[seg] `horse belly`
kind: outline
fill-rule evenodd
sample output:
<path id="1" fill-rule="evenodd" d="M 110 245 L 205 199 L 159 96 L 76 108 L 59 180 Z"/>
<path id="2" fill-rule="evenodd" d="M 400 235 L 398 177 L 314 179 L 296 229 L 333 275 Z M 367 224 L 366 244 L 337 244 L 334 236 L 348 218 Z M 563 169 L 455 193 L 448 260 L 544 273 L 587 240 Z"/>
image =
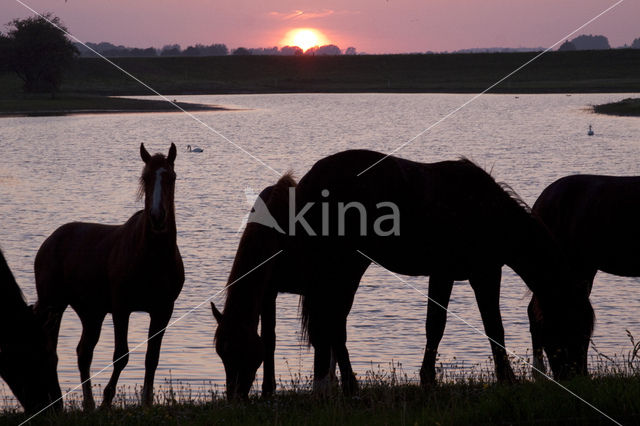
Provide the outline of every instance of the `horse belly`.
<path id="1" fill-rule="evenodd" d="M 92 224 L 71 223 L 58 228 L 42 245 L 36 256 L 35 268 L 38 297 L 44 303 L 66 305 L 108 305 L 109 296 L 106 269 L 106 260 L 107 256 L 103 246 L 103 238 L 96 238 L 96 232 L 91 232 Z M 103 227 L 96 227 L 98 237 L 102 235 Z"/>

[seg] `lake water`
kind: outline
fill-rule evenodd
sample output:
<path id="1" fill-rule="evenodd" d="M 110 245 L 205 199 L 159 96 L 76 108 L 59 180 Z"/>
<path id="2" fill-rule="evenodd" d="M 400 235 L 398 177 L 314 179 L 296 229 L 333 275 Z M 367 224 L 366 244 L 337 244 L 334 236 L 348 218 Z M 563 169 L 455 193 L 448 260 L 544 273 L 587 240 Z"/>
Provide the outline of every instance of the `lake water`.
<path id="1" fill-rule="evenodd" d="M 136 201 L 136 186 L 143 165 L 138 152 L 141 141 L 152 152 L 166 153 L 171 142 L 178 146 L 176 196 L 178 240 L 186 268 L 186 282 L 173 314 L 175 320 L 210 297 L 222 307 L 225 284 L 240 236 L 238 230 L 248 209 L 245 190 L 259 191 L 277 180 L 277 175 L 182 112 L 54 117 L 0 118 L 0 245 L 29 302 L 36 301 L 33 265 L 36 252 L 46 237 L 60 225 L 75 220 L 121 224 L 143 205 Z M 413 160 L 430 162 L 466 156 L 493 173 L 497 180 L 507 182 L 530 204 L 549 183 L 562 176 L 575 173 L 640 175 L 640 119 L 594 115 L 587 106 L 627 97 L 620 94 L 583 95 L 485 95 L 406 146 L 398 155 Z M 235 111 L 195 113 L 196 117 L 279 172 L 293 169 L 299 178 L 320 158 L 342 150 L 358 147 L 388 152 L 415 136 L 467 100 L 471 95 L 425 94 L 300 94 L 278 95 L 180 96 L 177 100 L 223 105 Z M 367 370 L 388 369 L 391 361 L 400 363 L 410 378 L 417 377 L 425 344 L 426 299 L 379 267 L 371 266 L 362 281 L 348 323 L 348 344 L 355 371 L 362 377 Z M 224 368 L 213 348 L 214 321 L 207 302 L 172 326 L 165 335 L 155 386 L 170 378 L 197 387 L 214 385 L 224 390 Z M 608 355 L 625 354 L 631 349 L 625 328 L 640 338 L 640 284 L 637 279 L 598 274 L 591 297 L 598 318 L 593 340 L 600 351 Z M 286 383 L 296 374 L 312 375 L 312 353 L 299 339 L 298 296 L 280 295 L 278 302 L 276 373 Z M 531 353 L 526 311 L 529 295 L 523 282 L 506 267 L 502 285 L 501 306 L 508 348 L 525 357 Z M 451 315 L 440 348 L 440 361 L 466 367 L 489 366 L 490 350 L 487 339 Z M 58 349 L 60 382 L 64 391 L 79 385 L 75 351 L 81 328 L 75 313 L 69 308 L 63 318 Z M 482 330 L 482 325 L 471 289 L 467 282 L 458 282 L 454 289 L 449 309 Z M 112 322 L 108 315 L 93 361 L 92 374 L 111 363 L 113 344 Z M 118 384 L 133 388 L 142 384 L 145 344 L 132 354 Z M 132 314 L 129 336 L 131 349 L 146 338 L 148 315 Z M 406 278 L 407 282 L 426 293 L 428 278 Z M 111 369 L 95 377 L 93 385 L 106 385 Z M 186 154 L 187 143 L 205 148 L 202 154 Z M 588 138 L 587 125 L 592 124 L 596 135 Z"/>

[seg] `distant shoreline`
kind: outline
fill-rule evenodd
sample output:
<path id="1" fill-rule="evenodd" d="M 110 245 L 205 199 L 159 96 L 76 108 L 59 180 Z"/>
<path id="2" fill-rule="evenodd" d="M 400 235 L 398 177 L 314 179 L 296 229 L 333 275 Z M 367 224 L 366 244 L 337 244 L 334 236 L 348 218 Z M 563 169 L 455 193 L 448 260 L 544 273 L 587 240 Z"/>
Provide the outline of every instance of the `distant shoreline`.
<path id="1" fill-rule="evenodd" d="M 456 54 L 360 55 L 348 56 L 256 56 L 111 58 L 112 61 L 158 92 L 170 97 L 182 95 L 256 94 L 328 93 L 481 93 L 491 87 L 490 94 L 640 93 L 640 49 L 617 49 L 600 51 L 548 52 L 493 88 L 497 82 L 537 56 L 538 52 Z M 45 96 L 35 97 L 23 95 L 19 78 L 8 72 L 0 72 L 0 115 L 103 113 L 128 112 L 162 112 L 176 109 L 167 102 L 155 100 L 114 100 L 113 96 L 147 96 L 150 90 L 99 58 L 78 58 L 65 76 L 60 92 L 60 106 Z M 222 107 L 185 104 L 185 109 L 191 111 L 221 111 Z"/>
<path id="2" fill-rule="evenodd" d="M 86 114 L 148 113 L 171 112 L 182 112 L 176 106 L 169 102 L 162 100 L 132 99 L 126 98 L 102 96 L 77 96 L 62 94 L 52 100 L 48 95 L 33 96 L 18 98 L 0 99 L 0 117 L 33 116 L 61 116 Z M 183 102 L 174 103 L 184 110 L 191 112 L 216 111 L 228 111 L 229 109 L 215 105 L 196 104 Z"/>
<path id="3" fill-rule="evenodd" d="M 595 113 L 611 115 L 622 116 L 636 116 L 640 117 L 640 98 L 627 98 L 617 102 L 597 105 L 592 106 Z"/>

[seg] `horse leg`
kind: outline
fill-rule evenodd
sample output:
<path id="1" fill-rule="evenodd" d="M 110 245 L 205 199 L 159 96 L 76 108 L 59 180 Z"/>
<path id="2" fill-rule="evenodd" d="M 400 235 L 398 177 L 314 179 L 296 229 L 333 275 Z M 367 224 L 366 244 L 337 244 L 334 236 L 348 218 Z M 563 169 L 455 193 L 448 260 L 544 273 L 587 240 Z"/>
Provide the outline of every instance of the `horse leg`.
<path id="1" fill-rule="evenodd" d="M 143 405 L 148 406 L 152 405 L 153 401 L 153 391 L 154 379 L 159 359 L 162 340 L 164 333 L 171 316 L 173 309 L 173 305 L 168 309 L 150 313 L 151 320 L 148 335 L 147 351 L 145 358 L 145 377 L 142 391 Z"/>
<path id="2" fill-rule="evenodd" d="M 329 388 L 329 366 L 331 358 L 331 342 L 329 336 L 330 332 L 327 323 L 327 319 L 321 308 L 319 309 L 317 300 L 306 295 L 303 304 L 303 311 L 306 310 L 308 317 L 308 332 L 309 340 L 314 349 L 314 367 L 313 392 L 317 394 L 323 395 L 327 393 Z"/>
<path id="3" fill-rule="evenodd" d="M 343 393 L 346 395 L 352 395 L 358 391 L 358 384 L 354 372 L 353 372 L 346 344 L 347 335 L 346 330 L 346 316 L 334 330 L 332 340 L 332 354 L 329 365 L 329 380 L 331 380 L 331 375 L 332 371 L 335 379 L 335 362 L 337 361 L 340 370 Z"/>
<path id="4" fill-rule="evenodd" d="M 501 274 L 501 266 L 471 275 L 470 283 L 474 291 L 476 299 L 481 315 L 485 331 L 490 340 L 496 371 L 497 380 L 500 382 L 515 383 L 516 379 L 510 364 L 505 347 L 504 332 L 500 311 L 499 303 Z"/>
<path id="5" fill-rule="evenodd" d="M 275 369 L 274 362 L 276 339 L 275 329 L 276 325 L 276 296 L 266 295 L 261 318 L 261 336 L 264 346 L 262 395 L 267 398 L 274 393 L 276 385 L 275 382 Z"/>
<path id="6" fill-rule="evenodd" d="M 115 345 L 113 360 L 113 371 L 110 379 L 103 393 L 103 401 L 100 408 L 110 408 L 113 399 L 115 395 L 117 382 L 122 371 L 127 365 L 129 357 L 129 352 L 127 340 L 127 336 L 130 312 L 113 312 L 112 316 L 114 325 Z"/>
<path id="7" fill-rule="evenodd" d="M 532 342 L 532 375 L 535 380 L 539 380 L 545 377 L 546 373 L 546 367 L 544 361 L 541 324 L 542 318 L 536 297 L 534 294 L 528 306 L 527 311 L 530 324 L 530 331 Z"/>
<path id="8" fill-rule="evenodd" d="M 327 339 L 323 335 L 322 339 L 317 338 L 311 339 L 314 350 L 314 370 L 313 391 L 315 394 L 324 395 L 328 393 L 329 387 L 329 379 L 328 375 L 329 371 L 329 366 L 331 355 L 331 348 Z"/>
<path id="9" fill-rule="evenodd" d="M 95 315 L 83 312 L 79 315 L 81 320 L 83 329 L 81 338 L 76 350 L 77 354 L 78 368 L 79 366 L 83 395 L 83 408 L 87 411 L 95 409 L 95 403 L 92 392 L 92 388 L 90 376 L 90 368 L 93 356 L 94 349 L 99 340 L 102 325 L 105 315 Z"/>
<path id="10" fill-rule="evenodd" d="M 337 364 L 336 357 L 333 350 L 332 349 L 331 354 L 329 369 L 329 381 L 331 385 L 336 384 L 337 382 L 336 370 Z"/>
<path id="11" fill-rule="evenodd" d="M 50 357 L 48 361 L 53 365 L 50 370 L 51 376 L 47 382 L 49 385 L 49 396 L 55 411 L 61 411 L 64 407 L 64 403 L 59 383 L 57 372 L 58 357 L 57 356 L 57 345 L 62 317 L 66 309 L 67 305 L 63 305 L 54 307 L 49 306 L 45 308 L 38 302 L 33 309 L 36 316 L 42 323 L 42 328 L 45 335 L 47 351 Z"/>
<path id="12" fill-rule="evenodd" d="M 443 336 L 446 324 L 447 314 L 447 309 L 451 294 L 454 280 L 449 278 L 435 275 L 431 275 L 429 280 L 427 316 L 426 321 L 426 346 L 422 366 L 420 371 L 421 385 L 425 388 L 431 384 L 435 383 L 436 375 L 435 367 L 438 347 Z"/>

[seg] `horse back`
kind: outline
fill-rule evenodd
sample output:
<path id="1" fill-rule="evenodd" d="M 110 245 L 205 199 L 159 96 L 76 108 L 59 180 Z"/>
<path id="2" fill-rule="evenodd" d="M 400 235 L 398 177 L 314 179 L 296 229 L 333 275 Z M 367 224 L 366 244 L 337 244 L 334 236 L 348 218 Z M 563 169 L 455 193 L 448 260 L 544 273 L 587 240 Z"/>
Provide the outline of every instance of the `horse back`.
<path id="1" fill-rule="evenodd" d="M 309 202 L 315 203 L 307 215 L 314 229 L 319 230 L 322 202 L 358 202 L 365 207 L 367 214 L 367 236 L 345 237 L 341 243 L 342 247 L 356 247 L 396 272 L 412 275 L 430 275 L 436 268 L 443 269 L 463 280 L 475 266 L 489 262 L 502 264 L 506 244 L 500 239 L 507 236 L 504 230 L 512 220 L 509 216 L 527 217 L 527 213 L 483 170 L 468 160 L 446 161 L 434 163 L 420 163 L 371 151 L 353 150 L 336 154 L 319 161 L 299 182 L 296 193 L 296 211 L 300 211 Z M 389 214 L 391 210 L 382 208 L 380 203 L 393 203 L 399 210 L 399 235 L 378 237 L 372 224 L 383 214 Z M 345 229 L 360 230 L 358 223 L 354 222 Z M 329 197 L 322 196 L 322 190 L 329 190 Z M 357 175 L 378 161 L 376 165 Z M 358 218 L 357 212 L 351 216 Z"/>
<path id="2" fill-rule="evenodd" d="M 573 254 L 578 262 L 584 262 L 585 267 L 625 276 L 640 276 L 640 247 L 636 244 L 640 237 L 640 224 L 637 219 L 640 215 L 640 177 L 626 177 L 595 175 L 574 175 L 561 178 L 550 185 L 543 191 L 533 206 L 533 212 L 540 217 L 550 230 Z"/>

